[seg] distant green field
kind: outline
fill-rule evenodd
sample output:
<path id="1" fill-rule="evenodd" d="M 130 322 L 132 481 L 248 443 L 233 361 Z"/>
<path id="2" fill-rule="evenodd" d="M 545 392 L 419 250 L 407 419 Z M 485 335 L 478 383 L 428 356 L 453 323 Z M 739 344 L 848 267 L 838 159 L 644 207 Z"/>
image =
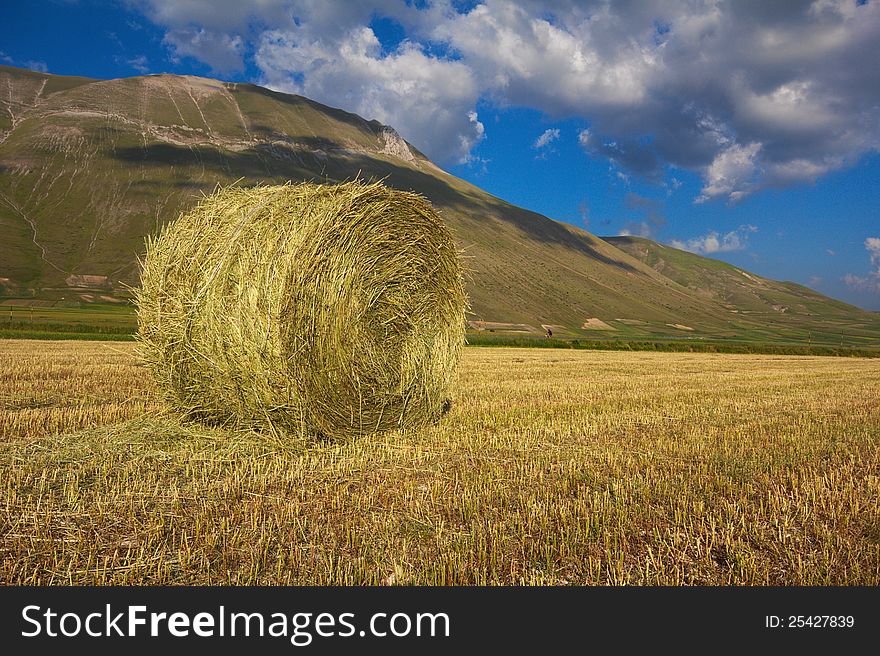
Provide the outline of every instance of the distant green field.
<path id="1" fill-rule="evenodd" d="M 75 306 L 68 302 L 61 301 L 13 300 L 0 301 L 0 338 L 63 339 L 96 339 L 107 340 L 130 339 L 136 330 L 136 317 L 134 307 L 127 305 L 99 304 Z"/>
<path id="2" fill-rule="evenodd" d="M 672 339 L 659 339 L 650 341 L 615 338 L 601 340 L 591 339 L 562 339 L 533 337 L 488 336 L 481 334 L 467 333 L 468 346 L 484 346 L 524 348 L 542 348 L 633 351 L 752 354 L 838 356 L 849 357 L 880 357 L 880 348 L 863 348 L 846 345 L 840 346 L 815 345 L 780 342 L 751 342 L 716 340 L 684 341 Z"/>
<path id="3" fill-rule="evenodd" d="M 611 334 L 595 331 L 549 339 L 539 335 L 526 335 L 502 331 L 468 331 L 467 336 L 468 346 L 526 347 L 541 348 L 721 353 L 761 353 L 785 355 L 812 355 L 880 357 L 880 344 L 865 337 L 803 332 L 789 336 L 754 334 L 727 339 L 720 337 L 700 335 L 686 336 L 665 334 L 656 328 L 645 327 L 640 330 L 631 330 L 625 328 Z M 129 305 L 91 304 L 75 307 L 72 303 L 60 301 L 0 300 L 0 339 L 88 340 L 132 341 L 137 328 L 135 308 Z"/>

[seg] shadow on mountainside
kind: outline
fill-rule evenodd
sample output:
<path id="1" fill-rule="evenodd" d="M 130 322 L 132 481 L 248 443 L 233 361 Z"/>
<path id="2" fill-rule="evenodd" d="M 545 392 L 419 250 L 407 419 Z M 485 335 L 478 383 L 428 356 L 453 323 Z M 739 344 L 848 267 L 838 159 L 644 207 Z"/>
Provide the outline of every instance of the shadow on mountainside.
<path id="1" fill-rule="evenodd" d="M 241 151 L 222 150 L 212 145 L 181 146 L 167 143 L 160 143 L 115 149 L 112 154 L 115 159 L 130 165 L 171 166 L 211 172 L 217 178 L 203 182 L 189 182 L 184 175 L 163 183 L 177 187 L 188 186 L 203 190 L 244 178 L 239 184 L 278 184 L 288 181 L 337 182 L 359 178 L 367 181 L 380 180 L 392 188 L 424 194 L 437 208 L 454 210 L 463 220 L 483 224 L 492 218 L 518 229 L 525 238 L 546 244 L 554 244 L 576 250 L 603 263 L 632 272 L 640 271 L 624 261 L 610 257 L 597 248 L 588 234 L 581 234 L 539 214 L 512 206 L 485 193 L 457 188 L 441 177 L 404 164 L 396 164 L 386 159 L 347 149 L 328 139 L 317 137 L 298 137 L 283 143 L 261 143 Z"/>

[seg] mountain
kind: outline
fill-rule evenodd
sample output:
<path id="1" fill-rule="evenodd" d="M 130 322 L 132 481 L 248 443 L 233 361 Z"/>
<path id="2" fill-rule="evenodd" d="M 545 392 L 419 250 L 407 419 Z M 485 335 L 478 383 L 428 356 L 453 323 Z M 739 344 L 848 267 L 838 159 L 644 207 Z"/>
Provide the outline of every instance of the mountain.
<path id="1" fill-rule="evenodd" d="M 769 340 L 786 333 L 793 338 L 802 338 L 805 330 L 809 339 L 833 343 L 841 338 L 869 345 L 876 342 L 874 321 L 877 313 L 866 312 L 840 301 L 832 299 L 804 286 L 791 282 L 774 281 L 749 272 L 727 263 L 667 246 L 639 236 L 602 237 L 607 242 L 637 259 L 692 292 L 722 307 L 725 311 L 739 319 L 761 324 L 749 330 L 754 338 Z M 737 321 L 731 320 L 734 334 Z"/>
<path id="2" fill-rule="evenodd" d="M 390 127 L 309 100 L 252 85 L 188 76 L 158 75 L 109 80 L 55 76 L 0 65 L 0 294 L 109 300 L 126 295 L 125 285 L 137 285 L 137 257 L 143 250 L 143 239 L 220 184 L 252 184 L 307 180 L 384 179 L 390 186 L 424 193 L 442 213 L 464 253 L 475 329 L 539 332 L 551 325 L 556 333 L 632 337 L 714 337 L 770 340 L 809 339 L 811 332 L 834 341 L 841 332 L 867 340 L 880 338 L 880 317 L 787 283 L 775 283 L 691 254 L 660 257 L 644 253 L 674 253 L 654 242 L 608 240 L 507 203 L 440 169 Z"/>

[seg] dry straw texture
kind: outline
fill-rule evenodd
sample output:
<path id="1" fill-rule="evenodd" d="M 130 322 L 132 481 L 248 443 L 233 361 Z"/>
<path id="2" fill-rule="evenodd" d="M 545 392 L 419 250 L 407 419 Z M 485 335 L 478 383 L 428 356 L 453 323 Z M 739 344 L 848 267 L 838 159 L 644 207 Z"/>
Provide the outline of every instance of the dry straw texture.
<path id="1" fill-rule="evenodd" d="M 464 339 L 465 296 L 459 257 L 450 233 L 428 201 L 418 195 L 392 190 L 380 184 L 349 183 L 338 185 L 305 184 L 219 190 L 147 243 L 138 308 L 140 350 L 171 406 L 188 417 L 210 422 L 268 429 L 275 433 L 348 437 L 403 427 L 418 428 L 438 419 L 445 406 Z"/>

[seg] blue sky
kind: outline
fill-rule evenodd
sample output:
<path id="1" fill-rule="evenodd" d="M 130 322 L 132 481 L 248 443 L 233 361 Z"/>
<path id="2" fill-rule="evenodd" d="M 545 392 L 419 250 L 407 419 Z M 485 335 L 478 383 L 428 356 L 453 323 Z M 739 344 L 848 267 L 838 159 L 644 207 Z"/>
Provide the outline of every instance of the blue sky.
<path id="1" fill-rule="evenodd" d="M 572 2 L 473 3 L 382 0 L 370 3 L 263 0 L 259 2 L 156 0 L 116 2 L 46 0 L 8 3 L 0 30 L 0 63 L 101 78 L 168 72 L 253 82 L 296 93 L 388 123 L 445 168 L 504 199 L 602 235 L 638 234 L 727 261 L 770 278 L 792 280 L 866 308 L 880 310 L 880 73 L 863 56 L 880 48 L 880 13 L 877 1 L 825 0 L 785 3 L 742 2 L 718 6 L 672 1 L 634 3 Z"/>

